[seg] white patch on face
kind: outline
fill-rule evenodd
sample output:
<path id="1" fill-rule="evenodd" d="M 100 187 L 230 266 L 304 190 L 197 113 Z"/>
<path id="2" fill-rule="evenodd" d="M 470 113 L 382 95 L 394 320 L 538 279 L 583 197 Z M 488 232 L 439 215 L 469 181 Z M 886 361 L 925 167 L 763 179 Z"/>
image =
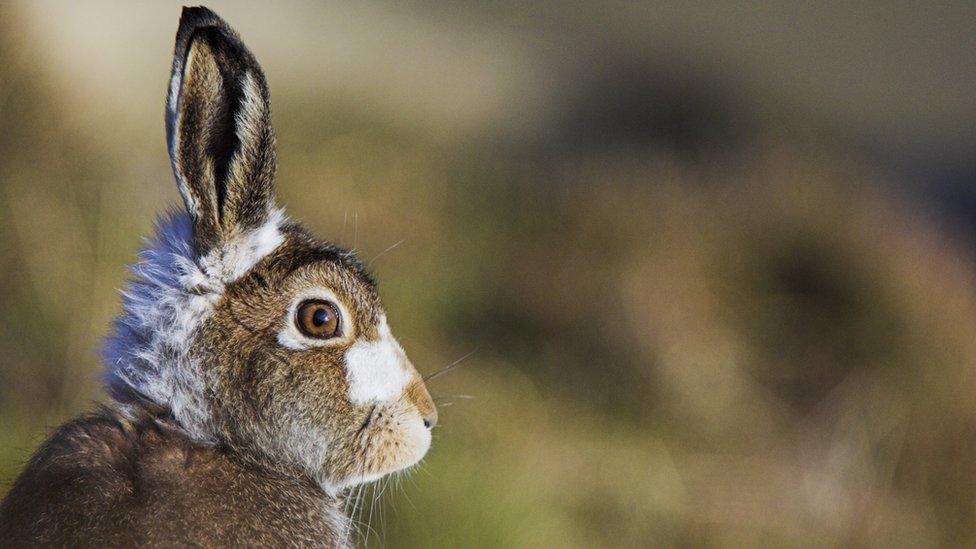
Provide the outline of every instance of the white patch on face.
<path id="1" fill-rule="evenodd" d="M 346 351 L 345 360 L 350 402 L 357 405 L 363 405 L 367 403 L 388 401 L 400 398 L 411 378 L 411 371 L 406 367 L 407 361 L 405 353 L 390 331 L 385 316 L 381 316 L 377 328 L 380 336 L 378 340 L 372 341 L 359 340 Z"/>

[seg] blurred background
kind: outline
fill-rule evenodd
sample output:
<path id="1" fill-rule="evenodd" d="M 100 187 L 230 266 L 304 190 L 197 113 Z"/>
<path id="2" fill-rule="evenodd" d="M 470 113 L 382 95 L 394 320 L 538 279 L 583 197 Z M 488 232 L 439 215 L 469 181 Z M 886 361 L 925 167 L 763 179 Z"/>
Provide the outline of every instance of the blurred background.
<path id="1" fill-rule="evenodd" d="M 264 66 L 270 85 L 279 144 L 279 197 L 290 213 L 322 235 L 357 250 L 375 273 L 396 332 L 421 372 L 431 372 L 467 355 L 461 368 L 430 383 L 443 419 L 428 459 L 403 479 L 374 488 L 361 510 L 359 544 L 394 547 L 807 546 L 973 545 L 976 531 L 976 4 L 914 5 L 898 2 L 806 3 L 453 2 L 261 3 L 220 1 L 210 6 L 237 28 Z M 118 290 L 156 214 L 179 203 L 164 146 L 163 105 L 179 3 L 49 1 L 0 3 L 0 478 L 10 480 L 51 427 L 102 400 L 98 347 L 119 307 Z"/>

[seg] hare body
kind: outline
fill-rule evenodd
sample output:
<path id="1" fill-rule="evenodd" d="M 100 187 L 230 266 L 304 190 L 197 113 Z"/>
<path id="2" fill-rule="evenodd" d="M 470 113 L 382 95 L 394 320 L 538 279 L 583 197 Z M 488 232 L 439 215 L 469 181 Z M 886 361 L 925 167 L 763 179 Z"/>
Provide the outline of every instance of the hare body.
<path id="1" fill-rule="evenodd" d="M 343 546 L 348 544 L 350 521 L 340 513 L 340 501 L 348 489 L 418 463 L 429 448 L 437 412 L 422 379 L 392 334 L 374 282 L 353 252 L 317 239 L 299 225 L 288 221 L 274 202 L 275 147 L 267 85 L 256 59 L 226 22 L 205 8 L 185 8 L 178 29 L 166 109 L 167 140 L 175 179 L 186 209 L 164 217 L 133 270 L 134 280 L 124 293 L 123 311 L 105 348 L 107 386 L 113 402 L 98 412 L 63 426 L 35 453 L 0 506 L 0 540 L 11 545 L 298 545 Z"/>
<path id="2" fill-rule="evenodd" d="M 72 547 L 193 546 L 304 546 L 345 547 L 348 542 L 348 522 L 336 501 L 308 479 L 267 470 L 228 451 L 195 443 L 177 426 L 151 414 L 134 420 L 107 408 L 62 426 L 36 453 L 5 499 L 0 524 L 0 537 L 6 547 L 47 546 Z"/>

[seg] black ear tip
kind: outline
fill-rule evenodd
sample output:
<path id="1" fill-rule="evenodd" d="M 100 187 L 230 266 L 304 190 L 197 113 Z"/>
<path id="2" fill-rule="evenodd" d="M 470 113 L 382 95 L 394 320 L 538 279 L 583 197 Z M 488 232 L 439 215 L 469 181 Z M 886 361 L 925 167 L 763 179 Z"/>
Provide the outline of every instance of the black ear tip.
<path id="1" fill-rule="evenodd" d="M 205 6 L 182 6 L 182 13 L 184 17 L 189 16 L 196 14 L 208 14 L 213 16 L 214 12 Z"/>
<path id="2" fill-rule="evenodd" d="M 229 26 L 216 14 L 208 8 L 200 6 L 194 7 L 183 7 L 179 24 L 178 32 L 178 36 L 188 36 L 196 30 L 204 27 L 213 26 L 229 29 Z"/>
<path id="3" fill-rule="evenodd" d="M 214 12 L 208 8 L 204 6 L 182 6 L 182 17 L 186 18 L 191 17 L 202 15 L 214 15 Z"/>
<path id="4" fill-rule="evenodd" d="M 180 21 L 180 27 L 197 27 L 205 25 L 212 25 L 216 19 L 217 22 L 221 19 L 211 10 L 203 6 L 183 6 Z"/>

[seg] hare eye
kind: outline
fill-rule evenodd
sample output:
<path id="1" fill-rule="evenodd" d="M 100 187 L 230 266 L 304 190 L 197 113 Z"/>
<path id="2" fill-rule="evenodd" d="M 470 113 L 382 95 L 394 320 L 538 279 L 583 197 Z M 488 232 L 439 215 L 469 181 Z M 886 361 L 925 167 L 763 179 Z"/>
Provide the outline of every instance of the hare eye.
<path id="1" fill-rule="evenodd" d="M 330 302 L 318 300 L 310 300 L 302 303 L 297 309 L 295 322 L 299 330 L 306 336 L 319 339 L 328 339 L 339 335 L 340 322 L 338 310 L 336 306 Z"/>

